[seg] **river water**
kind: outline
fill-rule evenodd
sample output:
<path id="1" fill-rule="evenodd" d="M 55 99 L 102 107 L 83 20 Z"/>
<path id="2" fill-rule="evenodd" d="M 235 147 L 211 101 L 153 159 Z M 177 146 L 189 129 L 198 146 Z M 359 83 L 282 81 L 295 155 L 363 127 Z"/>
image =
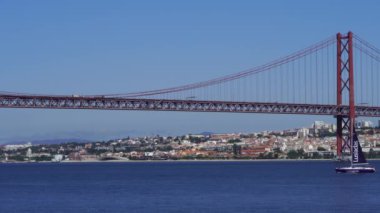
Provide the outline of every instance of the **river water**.
<path id="1" fill-rule="evenodd" d="M 334 170 L 336 163 L 331 161 L 255 161 L 237 162 L 233 161 L 223 162 L 169 162 L 86 163 L 36 163 L 14 164 L 0 164 L 0 212 L 67 212 L 71 213 L 94 212 L 271 212 L 380 212 L 380 173 L 359 175 L 345 174 L 336 174 Z M 373 165 L 380 169 L 380 161 L 372 161 Z"/>

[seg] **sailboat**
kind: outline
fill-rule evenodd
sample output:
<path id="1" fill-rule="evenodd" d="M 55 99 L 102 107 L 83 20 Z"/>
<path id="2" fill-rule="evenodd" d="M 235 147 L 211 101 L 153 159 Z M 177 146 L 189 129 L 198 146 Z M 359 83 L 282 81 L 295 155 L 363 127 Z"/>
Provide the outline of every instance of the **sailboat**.
<path id="1" fill-rule="evenodd" d="M 369 165 L 363 153 L 357 136 L 356 131 L 354 131 L 351 149 L 351 160 L 350 158 L 351 165 L 346 167 L 342 167 L 336 168 L 336 172 L 339 173 L 373 173 L 375 172 L 375 168 L 373 166 Z"/>

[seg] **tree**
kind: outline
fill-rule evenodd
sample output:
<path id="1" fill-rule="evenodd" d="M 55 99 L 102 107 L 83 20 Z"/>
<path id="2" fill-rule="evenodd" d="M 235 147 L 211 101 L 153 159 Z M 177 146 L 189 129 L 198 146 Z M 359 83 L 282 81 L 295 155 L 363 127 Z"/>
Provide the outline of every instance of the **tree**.
<path id="1" fill-rule="evenodd" d="M 273 152 L 266 152 L 264 153 L 260 153 L 258 157 L 258 159 L 274 159 L 279 157 L 275 155 L 274 156 Z"/>
<path id="2" fill-rule="evenodd" d="M 20 161 L 24 161 L 24 156 L 20 155 L 12 155 L 14 156 L 9 156 L 8 158 L 9 160 Z"/>
<path id="3" fill-rule="evenodd" d="M 368 158 L 376 158 L 377 153 L 371 148 L 369 151 L 368 156 L 367 154 Z"/>
<path id="4" fill-rule="evenodd" d="M 265 157 L 267 159 L 273 159 L 274 157 L 272 152 L 270 152 L 266 154 Z"/>
<path id="5" fill-rule="evenodd" d="M 287 157 L 290 159 L 298 159 L 299 157 L 299 153 L 298 152 L 294 150 L 290 150 L 287 154 Z"/>
<path id="6" fill-rule="evenodd" d="M 305 153 L 303 149 L 298 149 L 297 151 L 298 155 L 298 159 L 299 158 L 303 157 Z"/>
<path id="7" fill-rule="evenodd" d="M 51 161 L 52 159 L 52 157 L 51 156 L 47 156 L 43 155 L 41 156 L 33 157 L 32 159 L 36 161 Z"/>
<path id="8" fill-rule="evenodd" d="M 326 151 L 326 149 L 322 147 L 317 147 L 317 150 L 320 151 Z"/>
<path id="9" fill-rule="evenodd" d="M 312 159 L 319 159 L 323 157 L 319 154 L 320 153 L 315 152 L 312 154 Z"/>
<path id="10" fill-rule="evenodd" d="M 234 156 L 237 156 L 241 154 L 241 146 L 234 144 L 233 145 L 233 150 Z"/>
<path id="11" fill-rule="evenodd" d="M 227 141 L 229 142 L 227 143 L 238 143 L 242 141 L 239 139 L 231 139 Z"/>

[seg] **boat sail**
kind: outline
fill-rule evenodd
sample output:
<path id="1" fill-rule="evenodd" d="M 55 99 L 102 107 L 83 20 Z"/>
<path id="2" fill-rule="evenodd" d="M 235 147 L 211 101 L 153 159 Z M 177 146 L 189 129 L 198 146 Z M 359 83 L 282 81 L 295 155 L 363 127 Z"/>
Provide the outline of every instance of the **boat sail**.
<path id="1" fill-rule="evenodd" d="M 354 131 L 351 149 L 351 165 L 348 167 L 344 167 L 336 168 L 336 172 L 339 173 L 374 173 L 376 169 L 368 164 L 362 151 L 356 131 Z"/>

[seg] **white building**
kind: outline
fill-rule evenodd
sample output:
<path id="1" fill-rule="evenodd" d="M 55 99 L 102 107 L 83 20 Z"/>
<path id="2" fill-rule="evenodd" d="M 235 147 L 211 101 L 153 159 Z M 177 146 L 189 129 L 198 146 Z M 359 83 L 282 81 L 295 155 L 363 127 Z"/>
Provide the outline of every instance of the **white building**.
<path id="1" fill-rule="evenodd" d="M 307 137 L 309 133 L 309 129 L 307 128 L 302 128 L 298 130 L 297 133 L 298 138 L 303 138 Z"/>
<path id="2" fill-rule="evenodd" d="M 29 142 L 25 144 L 11 145 L 6 145 L 4 146 L 4 150 L 7 151 L 21 149 L 27 148 L 32 146 L 31 142 Z"/>
<path id="3" fill-rule="evenodd" d="M 328 129 L 332 126 L 330 124 L 326 123 L 323 121 L 315 121 L 313 125 L 314 129 Z"/>
<path id="4" fill-rule="evenodd" d="M 32 156 L 32 152 L 31 148 L 28 148 L 26 155 L 26 157 L 30 159 Z"/>
<path id="5" fill-rule="evenodd" d="M 358 128 L 369 128 L 373 127 L 373 123 L 371 121 L 367 121 L 361 120 L 363 121 L 355 121 L 355 127 Z"/>
<path id="6" fill-rule="evenodd" d="M 55 157 L 51 160 L 54 162 L 59 162 L 63 160 L 63 155 L 61 154 L 57 154 L 53 156 Z"/>

